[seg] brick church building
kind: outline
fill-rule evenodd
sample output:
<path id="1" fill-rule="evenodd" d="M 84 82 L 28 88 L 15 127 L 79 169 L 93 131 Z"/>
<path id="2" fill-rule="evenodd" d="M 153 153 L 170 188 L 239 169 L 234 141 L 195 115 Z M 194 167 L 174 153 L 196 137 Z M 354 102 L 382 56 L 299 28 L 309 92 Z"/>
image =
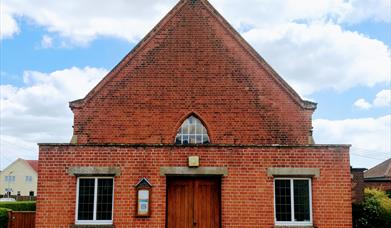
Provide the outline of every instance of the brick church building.
<path id="1" fill-rule="evenodd" d="M 206 0 L 181 0 L 143 40 L 83 99 L 71 102 L 70 107 L 74 114 L 74 132 L 70 144 L 39 144 L 39 173 L 36 227 L 176 227 L 180 228 L 197 227 L 307 227 L 334 228 L 351 227 L 351 189 L 348 145 L 316 145 L 312 138 L 312 116 L 317 104 L 302 99 L 228 23 Z"/>

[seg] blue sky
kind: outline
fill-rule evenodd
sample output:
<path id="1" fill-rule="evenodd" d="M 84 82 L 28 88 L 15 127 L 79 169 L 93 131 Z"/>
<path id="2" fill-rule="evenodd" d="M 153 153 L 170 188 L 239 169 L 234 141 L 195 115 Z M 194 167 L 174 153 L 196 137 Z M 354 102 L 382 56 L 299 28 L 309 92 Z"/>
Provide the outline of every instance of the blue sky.
<path id="1" fill-rule="evenodd" d="M 371 167 L 391 156 L 390 136 L 391 126 L 391 60 L 390 56 L 391 38 L 391 6 L 388 0 L 347 0 L 294 1 L 290 0 L 271 1 L 261 0 L 249 0 L 245 6 L 234 0 L 209 0 L 219 11 L 272 66 L 286 80 L 305 98 L 318 102 L 318 108 L 313 117 L 316 143 L 341 143 L 352 144 L 351 164 L 356 167 Z M 117 0 L 109 6 L 107 1 L 81 1 L 72 0 L 55 4 L 51 1 L 38 0 L 32 8 L 30 1 L 18 0 L 11 1 L 3 0 L 1 4 L 1 56 L 0 65 L 1 75 L 0 170 L 18 157 L 37 159 L 37 142 L 68 142 L 71 136 L 72 117 L 67 102 L 82 97 L 137 44 L 140 39 L 160 20 L 177 1 L 172 0 L 148 1 L 130 1 Z M 272 10 L 278 10 L 278 15 Z"/>

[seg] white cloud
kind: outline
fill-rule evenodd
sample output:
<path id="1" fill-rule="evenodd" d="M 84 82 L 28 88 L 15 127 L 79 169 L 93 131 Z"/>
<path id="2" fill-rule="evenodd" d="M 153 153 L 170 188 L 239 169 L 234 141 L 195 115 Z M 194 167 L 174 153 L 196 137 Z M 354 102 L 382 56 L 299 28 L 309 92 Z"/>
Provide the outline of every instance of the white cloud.
<path id="1" fill-rule="evenodd" d="M 302 95 L 306 96 L 316 91 L 327 89 L 331 89 L 342 91 L 359 85 L 368 86 L 373 86 L 379 83 L 390 81 L 391 67 L 391 58 L 390 49 L 382 42 L 366 37 L 359 33 L 342 30 L 340 26 L 335 24 L 329 23 L 316 22 L 308 25 L 292 23 L 273 26 L 266 26 L 253 29 L 245 33 L 244 36 L 285 79 Z"/>
<path id="2" fill-rule="evenodd" d="M 9 85 L 0 85 L 0 135 L 1 167 L 11 162 L 17 157 L 36 158 L 37 150 L 36 142 L 69 142 L 72 132 L 73 115 L 68 107 L 68 102 L 77 99 L 83 98 L 102 78 L 107 72 L 105 69 L 86 67 L 82 69 L 75 67 L 58 71 L 50 73 L 44 73 L 33 71 L 25 71 L 24 78 L 25 85 L 19 88 Z"/>
<path id="3" fill-rule="evenodd" d="M 355 167 L 364 167 L 368 168 L 391 156 L 391 146 L 390 142 L 391 134 L 391 114 L 377 118 L 369 118 L 353 119 L 337 120 L 317 119 L 313 121 L 315 141 L 322 144 L 333 143 L 352 144 L 351 153 L 351 164 Z"/>
<path id="4" fill-rule="evenodd" d="M 362 109 L 368 109 L 374 107 L 386 107 L 391 106 L 391 90 L 389 90 L 385 89 L 385 90 L 380 91 L 376 96 L 372 103 L 370 103 L 364 99 L 362 98 L 357 100 L 354 104 L 354 106 L 355 106 Z"/>
<path id="5" fill-rule="evenodd" d="M 243 2 L 234 0 L 211 0 L 210 2 L 232 23 L 238 28 L 241 24 L 251 24 L 256 26 L 278 24 L 297 21 L 333 21 L 337 23 L 348 23 L 353 24 L 365 21 L 387 22 L 391 22 L 391 8 L 389 0 L 300 0 L 246 0 L 245 5 Z"/>
<path id="6" fill-rule="evenodd" d="M 47 35 L 44 35 L 42 38 L 41 43 L 41 47 L 44 48 L 49 48 L 53 46 L 53 38 Z"/>
<path id="7" fill-rule="evenodd" d="M 173 7 L 178 0 L 138 0 L 130 1 L 124 0 L 108 1 L 104 0 L 62 1 L 37 0 L 33 1 L 27 0 L 3 0 L 2 7 L 6 9 L 4 18 L 9 19 L 4 23 L 15 29 L 15 17 L 22 16 L 45 28 L 51 32 L 55 32 L 80 44 L 85 44 L 99 36 L 109 36 L 122 38 L 132 41 L 137 41 Z M 246 0 L 245 4 L 236 0 L 211 0 L 212 4 L 238 28 L 242 24 L 252 24 L 256 26 L 285 23 L 300 20 L 308 21 L 319 20 L 331 20 L 341 23 L 345 22 L 356 23 L 366 20 L 370 20 L 390 22 L 390 5 L 389 0 L 310 0 Z M 12 34 L 16 31 L 8 29 L 7 34 Z"/>
<path id="8" fill-rule="evenodd" d="M 355 106 L 361 109 L 369 109 L 373 106 L 371 104 L 364 99 L 360 98 L 362 99 L 358 99 L 354 104 L 354 106 Z"/>
<path id="9" fill-rule="evenodd" d="M 50 32 L 54 32 L 78 44 L 84 45 L 100 36 L 107 36 L 121 38 L 131 41 L 138 41 L 150 29 L 158 22 L 158 20 L 166 14 L 176 1 L 152 0 L 135 1 L 121 0 L 116 0 L 115 2 L 103 0 L 63 1 L 35 0 L 36 1 L 22 0 L 5 0 L 1 3 L 9 9 L 8 15 L 12 15 L 13 18 L 18 17 L 23 17 L 38 25 L 42 26 Z"/>
<path id="10" fill-rule="evenodd" d="M 340 20 L 350 23 L 358 23 L 362 21 L 369 20 L 379 21 L 384 22 L 391 22 L 391 0 L 349 0 L 350 10 L 346 11 L 342 16 Z"/>
<path id="11" fill-rule="evenodd" d="M 383 90 L 379 92 L 376 96 L 375 100 L 373 101 L 373 105 L 379 107 L 384 107 L 391 106 L 391 89 L 387 90 Z"/>
<path id="12" fill-rule="evenodd" d="M 13 35 L 18 33 L 20 29 L 19 28 L 14 16 L 10 11 L 7 5 L 2 3 L 1 1 L 0 10 L 0 40 L 6 38 L 11 38 Z"/>

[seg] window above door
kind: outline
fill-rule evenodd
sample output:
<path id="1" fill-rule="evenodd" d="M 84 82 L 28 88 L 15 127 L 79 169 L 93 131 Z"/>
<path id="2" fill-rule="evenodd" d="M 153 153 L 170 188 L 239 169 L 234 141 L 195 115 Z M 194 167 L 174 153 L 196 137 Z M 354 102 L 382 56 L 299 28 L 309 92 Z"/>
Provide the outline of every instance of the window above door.
<path id="1" fill-rule="evenodd" d="M 177 133 L 175 141 L 175 144 L 179 145 L 198 144 L 206 144 L 210 143 L 209 135 L 208 134 L 207 130 L 200 120 L 193 115 L 192 115 L 183 122 Z"/>

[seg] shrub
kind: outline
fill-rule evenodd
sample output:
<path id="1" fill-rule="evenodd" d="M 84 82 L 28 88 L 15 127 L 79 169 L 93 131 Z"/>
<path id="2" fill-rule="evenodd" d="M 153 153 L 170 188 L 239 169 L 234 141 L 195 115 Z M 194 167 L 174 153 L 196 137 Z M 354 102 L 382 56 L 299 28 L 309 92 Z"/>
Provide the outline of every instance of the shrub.
<path id="1" fill-rule="evenodd" d="M 0 202 L 0 208 L 5 208 L 10 209 L 14 211 L 35 211 L 36 209 L 36 202 L 34 201 L 18 201 L 14 202 Z"/>
<path id="2" fill-rule="evenodd" d="M 369 198 L 373 198 L 377 200 L 382 208 L 383 208 L 385 215 L 390 215 L 391 217 L 391 199 L 384 191 L 376 189 L 372 189 L 368 188 L 364 190 L 364 197 Z"/>
<path id="3" fill-rule="evenodd" d="M 387 190 L 386 193 L 387 194 L 390 199 L 391 197 L 391 190 Z"/>
<path id="4" fill-rule="evenodd" d="M 0 228 L 7 228 L 8 222 L 8 212 L 9 210 L 5 208 L 0 208 Z"/>
<path id="5" fill-rule="evenodd" d="M 377 189 L 364 189 L 364 199 L 362 203 L 353 205 L 353 221 L 354 227 L 361 228 L 385 228 L 391 226 L 391 200 L 385 192 Z"/>

